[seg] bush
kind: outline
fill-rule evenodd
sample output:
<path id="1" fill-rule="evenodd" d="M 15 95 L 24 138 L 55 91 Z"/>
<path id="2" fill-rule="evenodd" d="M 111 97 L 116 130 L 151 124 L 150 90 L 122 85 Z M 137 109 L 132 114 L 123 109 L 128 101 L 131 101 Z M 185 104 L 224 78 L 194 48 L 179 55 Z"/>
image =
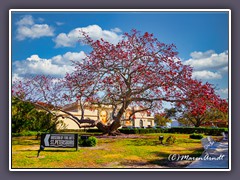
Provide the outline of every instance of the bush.
<path id="1" fill-rule="evenodd" d="M 87 147 L 91 147 L 96 146 L 97 142 L 97 138 L 92 136 L 88 137 L 87 139 L 83 139 L 79 138 L 78 145 L 79 143 L 79 146 Z"/>
<path id="2" fill-rule="evenodd" d="M 196 134 L 194 133 L 189 136 L 191 139 L 202 139 L 203 137 L 203 135 L 201 134 Z"/>
<path id="3" fill-rule="evenodd" d="M 176 142 L 176 137 L 172 135 L 168 136 L 165 142 L 167 142 L 165 143 L 170 145 Z"/>

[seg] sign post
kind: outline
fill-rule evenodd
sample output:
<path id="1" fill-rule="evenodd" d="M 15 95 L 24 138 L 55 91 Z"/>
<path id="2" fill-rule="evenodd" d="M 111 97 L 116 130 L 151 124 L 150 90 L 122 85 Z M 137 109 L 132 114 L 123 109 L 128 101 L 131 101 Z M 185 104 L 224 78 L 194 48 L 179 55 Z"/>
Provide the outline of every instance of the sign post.
<path id="1" fill-rule="evenodd" d="M 76 148 L 76 152 L 78 149 L 78 134 L 42 134 L 41 137 L 40 149 L 38 151 L 38 155 L 36 156 L 39 156 L 40 151 L 44 150 L 45 147 L 58 148 Z"/>

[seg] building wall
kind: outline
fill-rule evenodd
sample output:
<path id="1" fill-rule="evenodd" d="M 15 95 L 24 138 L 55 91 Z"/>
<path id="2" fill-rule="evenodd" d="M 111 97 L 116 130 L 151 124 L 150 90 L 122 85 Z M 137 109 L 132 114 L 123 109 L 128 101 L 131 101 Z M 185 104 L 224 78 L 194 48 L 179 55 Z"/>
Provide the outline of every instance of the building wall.
<path id="1" fill-rule="evenodd" d="M 63 119 L 60 119 L 63 121 L 64 125 L 65 126 L 58 126 L 58 129 L 79 129 L 79 126 L 77 125 L 78 124 L 73 121 L 67 118 Z"/>
<path id="2" fill-rule="evenodd" d="M 121 122 L 122 126 L 127 127 L 143 127 L 154 126 L 154 117 L 150 116 L 147 116 L 147 113 L 136 113 L 132 121 L 126 120 L 125 120 Z M 111 117 L 111 109 L 109 108 L 102 108 L 100 109 L 85 109 L 84 112 L 84 118 L 88 118 L 94 120 L 100 120 L 104 123 L 106 124 L 110 121 Z M 74 104 L 71 106 L 67 106 L 67 108 L 63 110 L 70 112 L 75 116 L 77 116 L 80 120 L 81 116 L 81 113 L 80 108 L 76 105 L 78 104 Z M 78 124 L 68 118 L 67 119 L 67 114 L 66 117 L 64 119 L 60 119 L 64 122 L 65 126 L 64 128 L 66 129 L 79 129 Z M 129 111 L 126 111 L 123 118 L 128 118 L 129 116 Z M 63 114 L 65 117 L 64 113 L 60 112 L 59 113 L 59 114 Z M 63 128 L 63 127 L 58 126 L 60 127 L 58 128 Z"/>

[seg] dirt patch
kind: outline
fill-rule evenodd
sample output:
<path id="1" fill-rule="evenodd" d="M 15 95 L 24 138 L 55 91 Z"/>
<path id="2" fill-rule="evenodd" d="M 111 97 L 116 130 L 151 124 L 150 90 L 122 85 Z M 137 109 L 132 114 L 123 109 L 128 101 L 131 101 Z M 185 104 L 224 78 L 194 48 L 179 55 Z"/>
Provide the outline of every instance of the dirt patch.
<path id="1" fill-rule="evenodd" d="M 156 169 L 171 168 L 184 168 L 190 164 L 192 162 L 188 161 L 189 162 L 185 161 L 180 161 L 182 162 L 178 161 L 180 162 L 168 162 L 160 164 L 154 164 L 147 162 L 128 162 L 121 164 L 123 168 L 144 168 L 142 169 L 146 168 L 150 169 L 152 168 Z"/>
<path id="2" fill-rule="evenodd" d="M 188 166 L 188 165 L 192 163 L 192 161 L 180 161 L 172 162 L 165 159 L 161 159 L 163 160 L 147 161 L 142 161 L 132 160 L 118 163 L 117 165 L 117 167 L 115 162 L 115 164 L 113 163 L 115 166 L 115 167 L 120 168 L 127 168 L 127 169 L 131 168 L 135 168 L 144 169 L 144 168 L 151 169 L 156 169 L 173 168 L 184 168 Z M 112 164 L 108 164 L 107 167 L 111 167 Z"/>
<path id="3" fill-rule="evenodd" d="M 37 154 L 36 156 L 26 156 L 27 158 L 31 158 L 38 159 L 45 158 L 45 156 L 38 156 L 37 158 Z"/>

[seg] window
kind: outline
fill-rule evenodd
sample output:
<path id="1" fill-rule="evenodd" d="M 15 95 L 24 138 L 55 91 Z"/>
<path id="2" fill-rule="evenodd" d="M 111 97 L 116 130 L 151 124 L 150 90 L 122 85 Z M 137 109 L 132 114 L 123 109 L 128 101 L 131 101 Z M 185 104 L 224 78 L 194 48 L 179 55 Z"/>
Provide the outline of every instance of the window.
<path id="1" fill-rule="evenodd" d="M 140 123 L 140 127 L 143 127 L 143 120 L 141 118 Z"/>

